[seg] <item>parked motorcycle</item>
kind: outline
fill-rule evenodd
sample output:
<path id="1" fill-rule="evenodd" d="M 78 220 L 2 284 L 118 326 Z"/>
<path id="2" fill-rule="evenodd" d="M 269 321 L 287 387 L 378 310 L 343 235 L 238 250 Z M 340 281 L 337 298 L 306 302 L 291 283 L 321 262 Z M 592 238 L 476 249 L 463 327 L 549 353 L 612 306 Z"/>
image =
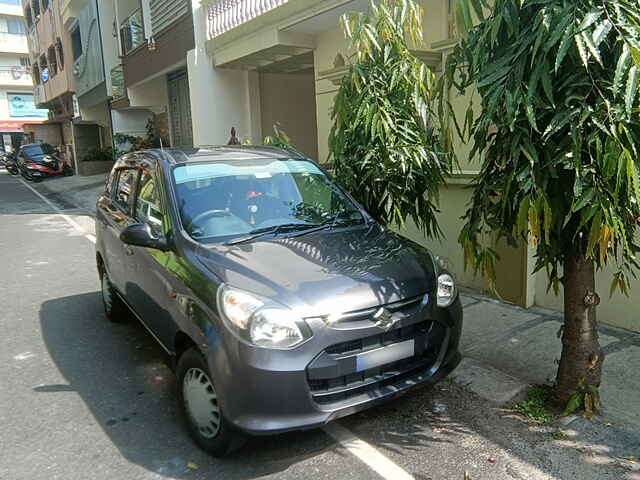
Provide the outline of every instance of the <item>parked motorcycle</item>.
<path id="1" fill-rule="evenodd" d="M 4 163 L 5 169 L 12 175 L 16 176 L 20 174 L 20 171 L 17 165 L 17 154 L 13 153 L 6 154 Z"/>
<path id="2" fill-rule="evenodd" d="M 27 181 L 39 182 L 48 177 L 59 176 L 68 176 L 73 175 L 73 170 L 63 161 L 58 150 L 46 143 L 24 145 L 19 149 L 17 165 L 20 173 Z"/>

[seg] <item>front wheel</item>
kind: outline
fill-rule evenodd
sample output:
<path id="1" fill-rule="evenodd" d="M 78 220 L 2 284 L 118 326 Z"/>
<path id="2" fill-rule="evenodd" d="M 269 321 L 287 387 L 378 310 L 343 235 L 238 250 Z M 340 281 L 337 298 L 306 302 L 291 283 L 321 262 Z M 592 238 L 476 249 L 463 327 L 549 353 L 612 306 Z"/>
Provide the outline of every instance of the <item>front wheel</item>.
<path id="1" fill-rule="evenodd" d="M 218 400 L 218 391 L 217 391 L 205 360 L 199 351 L 195 348 L 191 348 L 181 355 L 176 369 L 177 377 L 177 386 L 179 406 L 186 422 L 189 433 L 197 444 L 206 452 L 216 457 L 224 457 L 242 445 L 244 436 L 225 419 Z"/>
<path id="2" fill-rule="evenodd" d="M 108 320 L 114 323 L 120 323 L 126 320 L 127 316 L 127 308 L 121 298 L 119 297 L 110 281 L 106 272 L 103 272 L 101 276 L 101 286 L 102 300 L 105 313 Z"/>

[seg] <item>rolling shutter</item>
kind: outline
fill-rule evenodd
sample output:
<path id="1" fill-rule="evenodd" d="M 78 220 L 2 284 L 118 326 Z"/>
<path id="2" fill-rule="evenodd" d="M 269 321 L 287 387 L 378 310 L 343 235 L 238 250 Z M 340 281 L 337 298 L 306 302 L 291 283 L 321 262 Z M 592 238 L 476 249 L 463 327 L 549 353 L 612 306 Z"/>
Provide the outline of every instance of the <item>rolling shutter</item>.
<path id="1" fill-rule="evenodd" d="M 151 14 L 151 19 L 154 35 L 156 35 L 176 21 L 180 19 L 183 15 L 187 14 L 191 7 L 190 0 L 151 0 L 150 4 Z"/>

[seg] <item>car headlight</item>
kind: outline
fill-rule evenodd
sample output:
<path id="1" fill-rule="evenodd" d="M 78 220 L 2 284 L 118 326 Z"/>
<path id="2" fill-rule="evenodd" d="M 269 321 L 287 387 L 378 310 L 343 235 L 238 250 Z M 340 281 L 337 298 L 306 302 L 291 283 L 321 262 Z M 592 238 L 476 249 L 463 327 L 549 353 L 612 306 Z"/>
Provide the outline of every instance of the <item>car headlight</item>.
<path id="1" fill-rule="evenodd" d="M 222 286 L 219 291 L 219 304 L 223 320 L 236 336 L 245 342 L 258 347 L 274 349 L 290 349 L 302 343 L 311 336 L 308 326 L 289 309 L 260 299 L 245 292 L 230 287 Z"/>
<path id="2" fill-rule="evenodd" d="M 451 275 L 447 273 L 443 273 L 438 276 L 437 287 L 437 307 L 448 307 L 455 301 L 457 292 L 456 291 L 455 281 Z"/>

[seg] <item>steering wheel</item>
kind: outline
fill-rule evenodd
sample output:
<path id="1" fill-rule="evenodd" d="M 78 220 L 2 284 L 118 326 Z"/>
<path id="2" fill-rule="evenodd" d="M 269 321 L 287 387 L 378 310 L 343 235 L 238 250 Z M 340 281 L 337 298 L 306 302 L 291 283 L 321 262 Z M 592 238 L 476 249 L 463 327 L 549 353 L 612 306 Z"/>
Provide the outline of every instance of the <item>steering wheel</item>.
<path id="1" fill-rule="evenodd" d="M 190 221 L 187 230 L 191 230 L 191 227 L 195 224 L 200 223 L 206 219 L 218 217 L 218 218 L 227 216 L 231 216 L 231 213 L 226 210 L 215 209 L 213 210 L 209 210 L 202 213 L 198 215 Z"/>

